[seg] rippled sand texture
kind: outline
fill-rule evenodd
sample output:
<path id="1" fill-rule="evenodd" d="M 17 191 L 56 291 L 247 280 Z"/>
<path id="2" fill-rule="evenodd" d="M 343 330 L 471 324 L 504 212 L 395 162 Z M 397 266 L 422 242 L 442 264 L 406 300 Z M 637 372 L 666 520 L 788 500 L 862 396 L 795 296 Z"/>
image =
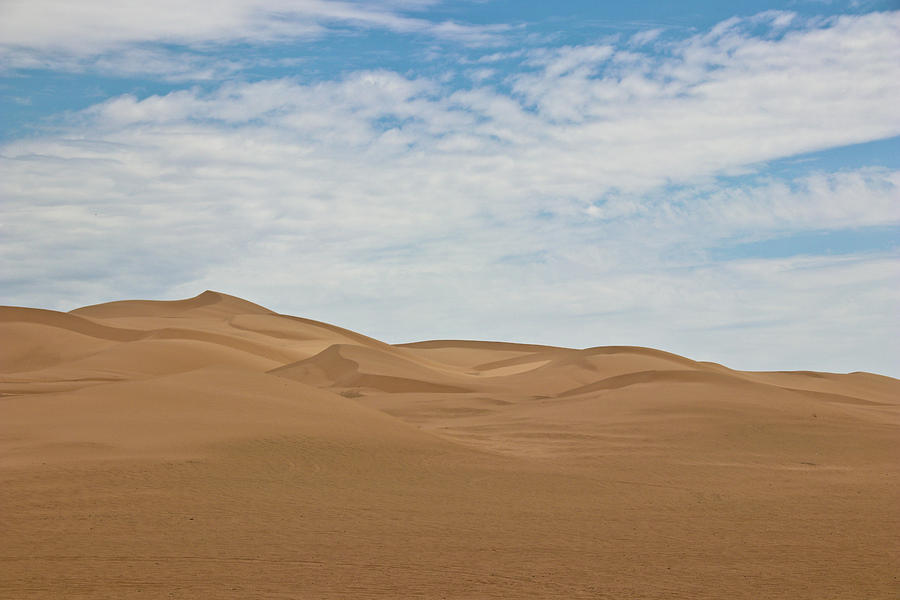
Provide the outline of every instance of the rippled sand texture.
<path id="1" fill-rule="evenodd" d="M 870 373 L 744 372 L 647 348 L 601 347 L 582 350 L 495 342 L 439 341 L 391 345 L 324 323 L 283 315 L 226 294 L 206 292 L 194 298 L 174 302 L 125 301 L 66 312 L 0 307 L 0 598 L 686 598 L 895 599 L 900 591 L 900 381 Z"/>

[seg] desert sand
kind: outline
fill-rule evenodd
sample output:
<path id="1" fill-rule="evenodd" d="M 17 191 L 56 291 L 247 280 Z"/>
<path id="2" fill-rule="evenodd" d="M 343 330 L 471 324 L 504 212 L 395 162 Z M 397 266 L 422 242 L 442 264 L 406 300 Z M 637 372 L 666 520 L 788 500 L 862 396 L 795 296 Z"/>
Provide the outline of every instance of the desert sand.
<path id="1" fill-rule="evenodd" d="M 0 598 L 685 598 L 894 599 L 900 597 L 900 380 L 869 373 L 745 372 L 642 347 L 565 348 L 507 343 L 448 340 L 392 345 L 328 324 L 282 315 L 236 297 L 208 291 L 185 301 L 120 301 L 62 312 L 14 307 L 0 307 Z"/>

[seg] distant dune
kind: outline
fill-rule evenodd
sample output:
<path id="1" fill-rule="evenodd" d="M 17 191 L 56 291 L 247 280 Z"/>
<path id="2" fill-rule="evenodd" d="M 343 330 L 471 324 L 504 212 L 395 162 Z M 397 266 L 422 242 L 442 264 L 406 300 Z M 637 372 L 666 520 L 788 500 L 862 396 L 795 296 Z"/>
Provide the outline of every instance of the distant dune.
<path id="1" fill-rule="evenodd" d="M 0 306 L 0 598 L 695 598 L 886 599 L 900 596 L 900 380 L 869 373 L 747 372 L 641 347 L 567 348 L 497 342 L 444 340 L 392 345 L 328 324 L 277 313 L 239 298 L 209 291 L 184 301 L 117 301 L 64 312 Z"/>

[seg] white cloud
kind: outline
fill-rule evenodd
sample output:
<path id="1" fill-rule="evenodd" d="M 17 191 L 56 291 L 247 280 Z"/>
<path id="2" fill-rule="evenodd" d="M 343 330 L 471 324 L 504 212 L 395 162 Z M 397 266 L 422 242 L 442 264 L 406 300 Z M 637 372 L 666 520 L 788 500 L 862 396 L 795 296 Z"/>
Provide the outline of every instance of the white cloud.
<path id="1" fill-rule="evenodd" d="M 471 70 L 467 72 L 468 77 L 473 81 L 477 83 L 481 83 L 488 79 L 493 78 L 496 74 L 496 70 L 488 68 L 482 68 L 478 69 Z"/>
<path id="2" fill-rule="evenodd" d="M 654 41 L 662 34 L 664 30 L 660 28 L 652 28 L 654 29 L 644 30 L 634 34 L 629 40 L 629 45 L 634 46 L 642 46 L 650 43 Z"/>
<path id="3" fill-rule="evenodd" d="M 740 237 L 772 238 L 785 232 L 796 232 L 900 225 L 900 172 L 873 168 L 833 173 L 816 173 L 788 181 L 769 178 L 753 184 L 723 186 L 722 184 L 700 185 L 653 195 L 615 194 L 587 208 L 586 212 L 593 218 L 605 221 L 627 219 L 651 222 L 687 237 L 699 230 L 704 231 L 706 243 L 714 243 L 717 239 Z"/>
<path id="4" fill-rule="evenodd" d="M 542 76 L 548 78 L 558 78 L 562 76 L 575 76 L 581 78 L 587 78 L 594 74 L 594 69 L 611 57 L 615 50 L 610 44 L 600 46 L 566 46 L 550 49 L 539 49 L 532 52 L 528 63 L 543 66 Z"/>
<path id="5" fill-rule="evenodd" d="M 186 51 L 179 52 L 157 47 L 126 47 L 90 56 L 80 56 L 62 53 L 48 54 L 19 49 L 4 52 L 0 47 L 0 71 L 16 69 L 56 70 L 77 73 L 90 72 L 102 75 L 123 76 L 139 75 L 172 82 L 224 79 L 247 67 L 248 63 Z"/>
<path id="6" fill-rule="evenodd" d="M 743 34 L 720 52 L 721 36 L 700 35 L 679 46 L 678 56 L 651 67 L 639 59 L 608 67 L 613 71 L 593 78 L 589 70 L 617 55 L 611 48 L 561 48 L 530 59 L 542 63 L 538 71 L 518 77 L 513 97 L 486 86 L 462 91 L 445 90 L 439 82 L 405 78 L 390 72 L 356 73 L 343 80 L 310 85 L 284 80 L 228 85 L 206 96 L 187 90 L 139 101 L 131 96 L 117 97 L 88 111 L 94 128 L 190 122 L 224 122 L 243 127 L 269 126 L 313 152 L 386 152 L 428 170 L 436 157 L 462 168 L 484 169 L 470 163 L 490 161 L 495 174 L 488 185 L 523 196 L 568 199 L 590 204 L 610 190 L 637 191 L 741 169 L 780 157 L 900 134 L 900 114 L 892 108 L 900 101 L 900 44 L 884 30 L 900 29 L 900 13 L 838 20 L 827 28 L 793 33 L 777 40 L 762 40 Z"/>
<path id="7" fill-rule="evenodd" d="M 517 51 L 500 52 L 496 52 L 479 56 L 476 62 L 480 63 L 492 63 L 516 59 L 524 56 L 525 52 L 524 50 L 515 50 Z"/>
<path id="8" fill-rule="evenodd" d="M 848 18 L 769 39 L 753 37 L 734 22 L 685 42 L 661 63 L 639 53 L 617 62 L 618 48 L 558 49 L 531 56 L 534 68 L 510 95 L 488 85 L 455 91 L 436 81 L 383 71 L 355 72 L 339 80 L 310 84 L 288 79 L 223 85 L 209 93 L 191 89 L 141 99 L 121 95 L 73 116 L 64 130 L 0 146 L 0 250 L 3 302 L 64 308 L 105 299 L 190 295 L 208 287 L 242 295 L 277 309 L 329 320 L 395 341 L 419 337 L 491 337 L 583 345 L 618 343 L 651 345 L 742 367 L 816 368 L 886 370 L 900 334 L 890 326 L 900 290 L 897 252 L 858 252 L 843 256 L 712 261 L 710 251 L 727 240 L 754 240 L 811 230 L 900 224 L 900 173 L 873 168 L 728 185 L 715 176 L 802 151 L 899 134 L 900 66 L 896 39 L 885 33 L 899 27 L 897 14 Z M 567 117 L 560 92 L 579 111 Z"/>
<path id="9" fill-rule="evenodd" d="M 111 3 L 106 0 L 6 0 L 0 4 L 0 70 L 35 68 L 70 70 L 98 69 L 102 72 L 115 65 L 117 53 L 162 52 L 157 49 L 147 49 L 148 44 L 170 44 L 201 51 L 220 44 L 241 43 L 269 44 L 294 40 L 308 40 L 320 37 L 330 31 L 348 28 L 380 29 L 403 34 L 420 34 L 472 45 L 493 44 L 509 28 L 505 25 L 470 25 L 449 21 L 437 22 L 405 15 L 406 11 L 424 8 L 432 2 L 377 1 L 362 3 L 333 0 L 171 0 L 121 0 Z M 141 63 L 129 62 L 123 65 L 126 75 Z M 152 68 L 146 72 L 152 75 L 161 74 L 161 70 Z"/>

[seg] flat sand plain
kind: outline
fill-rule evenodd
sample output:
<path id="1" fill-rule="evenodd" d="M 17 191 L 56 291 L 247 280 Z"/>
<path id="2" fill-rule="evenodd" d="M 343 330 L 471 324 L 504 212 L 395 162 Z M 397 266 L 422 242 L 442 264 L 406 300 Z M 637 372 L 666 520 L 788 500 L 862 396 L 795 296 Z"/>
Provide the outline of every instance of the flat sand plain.
<path id="1" fill-rule="evenodd" d="M 900 595 L 900 381 L 869 373 L 745 372 L 641 347 L 564 348 L 494 342 L 440 341 L 390 345 L 332 325 L 279 314 L 226 294 L 207 292 L 185 301 L 119 301 L 65 312 L 13 307 L 0 310 L 0 598 L 642 598 L 897 599 Z"/>

